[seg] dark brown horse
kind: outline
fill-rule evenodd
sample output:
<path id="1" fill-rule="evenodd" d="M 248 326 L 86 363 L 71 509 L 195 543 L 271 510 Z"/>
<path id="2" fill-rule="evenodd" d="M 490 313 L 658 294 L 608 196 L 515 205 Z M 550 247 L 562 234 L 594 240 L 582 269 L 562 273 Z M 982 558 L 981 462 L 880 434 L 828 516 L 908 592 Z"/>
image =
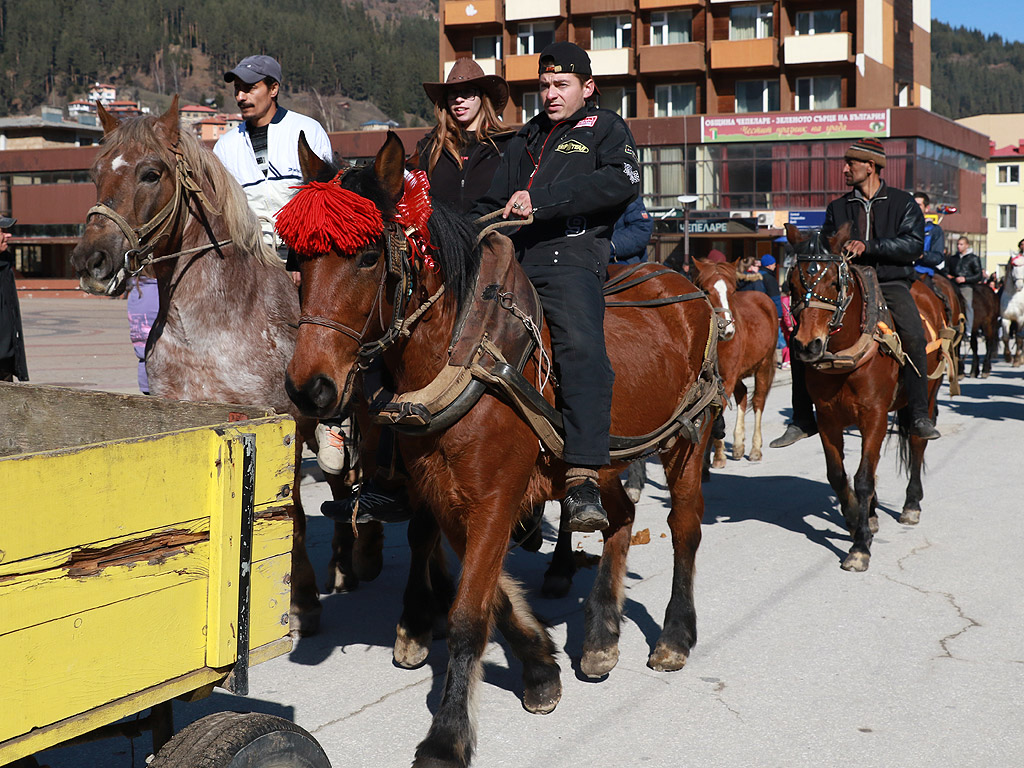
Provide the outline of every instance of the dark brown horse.
<path id="1" fill-rule="evenodd" d="M 103 148 L 92 167 L 98 202 L 89 212 L 85 233 L 72 254 L 72 264 L 86 292 L 119 296 L 125 290 L 126 276 L 149 262 L 159 285 L 160 309 L 147 345 L 147 370 L 153 394 L 165 398 L 265 405 L 295 415 L 300 438 L 296 442 L 296 475 L 293 483 L 292 630 L 307 634 L 318 628 L 320 607 L 314 574 L 305 547 L 305 518 L 300 501 L 298 472 L 303 439 L 312 438 L 315 422 L 299 414 L 284 390 L 284 371 L 294 346 L 299 311 L 297 291 L 275 254 L 263 242 L 259 225 L 238 183 L 189 130 L 179 131 L 177 97 L 163 117 L 144 117 L 121 122 L 99 107 L 105 132 Z M 350 525 L 338 525 L 331 585 L 351 589 L 359 575 L 371 579 L 380 568 L 380 524 L 369 525 L 354 552 Z M 347 492 L 334 477 L 330 479 L 336 493 Z"/>
<path id="2" fill-rule="evenodd" d="M 404 148 L 391 133 L 372 165 L 348 171 L 339 178 L 310 152 L 300 148 L 306 176 L 341 185 L 335 195 L 353 212 L 338 224 L 347 243 L 338 247 L 332 237 L 318 254 L 302 258 L 303 316 L 294 356 L 288 368 L 289 392 L 305 413 L 313 417 L 337 412 L 349 395 L 349 382 L 360 361 L 380 350 L 399 393 L 421 390 L 445 367 L 456 319 L 466 303 L 485 248 L 489 258 L 512 250 L 508 239 L 494 234 L 481 246 L 475 246 L 476 229 L 441 207 L 435 207 L 420 237 L 429 237 L 434 249 L 407 257 L 394 245 L 405 241 L 396 206 L 403 194 Z M 536 434 L 506 399 L 486 391 L 463 418 L 434 435 L 400 435 L 399 446 L 411 477 L 411 494 L 429 507 L 464 567 L 448 622 L 449 667 L 440 704 L 428 734 L 416 751 L 415 767 L 467 766 L 475 744 L 470 702 L 481 672 L 481 658 L 494 622 L 523 664 L 524 707 L 535 714 L 553 711 L 562 693 L 553 641 L 502 569 L 510 531 L 537 503 L 563 496 L 566 466 L 540 445 Z M 697 300 L 648 308 L 610 307 L 606 319 L 607 346 L 614 367 L 621 372 L 615 383 L 612 428 L 616 434 L 648 434 L 669 421 L 687 390 L 713 363 L 715 337 L 713 312 L 707 301 Z M 701 536 L 703 505 L 699 472 L 709 417 L 705 409 L 697 420 L 696 443 L 676 438 L 660 446 L 672 502 L 668 517 L 674 548 L 674 579 L 663 630 L 647 665 L 662 671 L 681 669 L 696 639 L 693 587 L 694 558 Z M 585 606 L 585 636 L 580 669 L 589 677 L 606 676 L 617 662 L 626 560 L 635 510 L 617 477 L 627 462 L 619 461 L 601 471 L 600 485 L 610 520 L 596 581 Z M 668 273 L 619 294 L 625 300 L 655 300 L 695 291 L 682 275 Z M 383 230 L 356 222 L 356 209 L 368 220 L 383 221 Z M 524 371 L 529 381 L 537 381 L 536 354 Z M 550 404 L 555 400 L 550 380 L 541 391 Z M 513 259 L 513 272 L 525 280 Z"/>
<path id="3" fill-rule="evenodd" d="M 737 418 L 733 436 L 733 460 L 741 460 L 745 450 L 745 422 L 748 390 L 742 379 L 747 376 L 755 377 L 752 404 L 754 415 L 754 429 L 749 460 L 755 462 L 762 460 L 762 418 L 765 402 L 775 374 L 775 353 L 779 322 L 775 305 L 767 295 L 758 291 L 737 291 L 737 271 L 733 263 L 717 263 L 695 260 L 698 271 L 698 284 L 704 289 L 716 311 L 726 323 L 719 344 L 719 369 L 727 399 L 733 396 L 737 406 Z M 718 469 L 726 466 L 724 439 L 713 439 L 714 455 L 711 466 Z"/>
<path id="4" fill-rule="evenodd" d="M 993 356 L 997 355 L 1000 318 L 999 297 L 984 283 L 958 286 L 959 290 L 970 290 L 973 295 L 973 323 L 971 328 L 966 329 L 965 335 L 970 347 L 972 357 L 971 378 L 986 378 L 990 376 Z M 983 360 L 979 353 L 978 344 L 979 336 L 985 339 L 985 352 Z M 961 369 L 966 367 L 966 355 L 961 361 Z"/>
<path id="5" fill-rule="evenodd" d="M 853 546 L 842 564 L 844 570 L 863 571 L 869 567 L 871 538 L 877 529 L 875 478 L 889 411 L 897 410 L 901 463 L 908 468 L 910 477 L 900 523 L 917 524 L 923 492 L 921 476 L 926 440 L 910 435 L 910 413 L 900 384 L 900 367 L 894 358 L 884 353 L 872 337 L 879 331 L 865 302 L 865 290 L 846 257 L 837 254 L 848 238 L 850 228 L 846 224 L 827 245 L 815 237 L 806 240 L 795 227 L 787 226 L 788 240 L 797 252 L 797 264 L 789 276 L 797 324 L 791 344 L 796 357 L 807 364 L 806 385 L 814 404 L 820 436 L 825 455 L 828 480 L 838 499 L 847 526 L 853 537 Z M 920 281 L 914 281 L 911 292 L 925 323 L 929 372 L 941 364 L 941 348 L 934 333 L 945 327 L 944 308 L 940 298 Z M 852 488 L 843 463 L 843 429 L 856 425 L 862 436 L 861 459 Z M 940 377 L 929 381 L 929 414 L 934 420 Z M 881 294 L 876 290 L 871 299 L 877 303 Z"/>

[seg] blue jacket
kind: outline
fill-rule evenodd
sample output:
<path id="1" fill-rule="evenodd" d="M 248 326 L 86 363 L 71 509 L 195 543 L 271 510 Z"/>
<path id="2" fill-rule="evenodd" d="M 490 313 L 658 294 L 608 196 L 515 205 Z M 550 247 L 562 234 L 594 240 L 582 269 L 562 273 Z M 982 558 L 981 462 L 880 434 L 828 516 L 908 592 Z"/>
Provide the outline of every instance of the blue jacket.
<path id="1" fill-rule="evenodd" d="M 611 261 L 621 263 L 634 263 L 648 260 L 646 251 L 653 229 L 653 220 L 643 204 L 642 200 L 639 196 L 628 207 L 615 223 L 611 240 Z"/>

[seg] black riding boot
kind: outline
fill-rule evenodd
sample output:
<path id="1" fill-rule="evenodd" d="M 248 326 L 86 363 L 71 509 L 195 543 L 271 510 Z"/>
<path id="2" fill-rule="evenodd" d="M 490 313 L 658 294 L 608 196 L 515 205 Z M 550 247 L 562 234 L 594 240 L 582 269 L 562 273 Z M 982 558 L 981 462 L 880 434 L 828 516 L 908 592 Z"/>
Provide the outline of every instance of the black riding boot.
<path id="1" fill-rule="evenodd" d="M 929 440 L 941 437 L 929 415 L 927 366 L 927 357 L 922 338 L 920 344 L 914 344 L 912 339 L 908 339 L 904 349 L 909 362 L 903 366 L 901 374 L 908 401 L 908 406 L 911 416 L 911 435 Z"/>

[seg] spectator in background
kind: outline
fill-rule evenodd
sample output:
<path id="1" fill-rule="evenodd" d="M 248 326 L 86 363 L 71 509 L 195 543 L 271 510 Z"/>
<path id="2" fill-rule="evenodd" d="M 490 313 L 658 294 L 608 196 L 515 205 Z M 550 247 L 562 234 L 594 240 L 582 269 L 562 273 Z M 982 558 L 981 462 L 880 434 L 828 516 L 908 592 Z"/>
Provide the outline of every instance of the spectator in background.
<path id="1" fill-rule="evenodd" d="M 653 230 L 653 221 L 639 196 L 627 208 L 615 223 L 611 239 L 610 263 L 635 263 L 647 261 L 647 249 Z"/>
<path id="2" fill-rule="evenodd" d="M 759 263 L 756 257 L 745 256 L 740 259 L 737 266 L 737 291 L 745 291 L 749 290 L 762 292 L 768 294 L 759 267 Z"/>
<path id="3" fill-rule="evenodd" d="M 944 239 L 944 232 L 939 224 L 929 219 L 930 198 L 926 193 L 918 191 L 914 195 L 914 199 L 925 217 L 925 236 L 923 252 L 915 264 L 915 270 L 928 275 L 934 274 L 936 270 L 942 270 L 945 266 Z"/>
<path id="4" fill-rule="evenodd" d="M 759 258 L 759 270 L 766 293 L 775 305 L 778 317 L 780 321 L 777 338 L 777 349 L 783 349 L 786 344 L 786 339 L 783 334 L 781 320 L 784 314 L 780 287 L 776 275 L 777 264 L 775 258 L 768 253 Z"/>
<path id="5" fill-rule="evenodd" d="M 159 308 L 158 279 L 141 274 L 129 280 L 127 294 L 127 311 L 129 323 L 129 334 L 138 362 L 138 385 L 141 393 L 150 395 L 145 361 L 148 336 L 157 318 Z"/>
<path id="6" fill-rule="evenodd" d="M 950 276 L 955 283 L 963 305 L 966 319 L 966 326 L 968 335 L 973 327 L 974 318 L 973 301 L 973 285 L 983 282 L 984 276 L 980 258 L 974 253 L 966 236 L 960 236 L 957 242 L 957 248 L 959 256 Z"/>
<path id="7" fill-rule="evenodd" d="M 16 219 L 8 217 L 0 217 L 0 381 L 13 381 L 15 376 L 21 381 L 29 380 L 25 351 L 19 301 L 17 296 L 14 273 L 14 259 L 9 247 L 10 234 L 6 231 L 16 223 Z"/>

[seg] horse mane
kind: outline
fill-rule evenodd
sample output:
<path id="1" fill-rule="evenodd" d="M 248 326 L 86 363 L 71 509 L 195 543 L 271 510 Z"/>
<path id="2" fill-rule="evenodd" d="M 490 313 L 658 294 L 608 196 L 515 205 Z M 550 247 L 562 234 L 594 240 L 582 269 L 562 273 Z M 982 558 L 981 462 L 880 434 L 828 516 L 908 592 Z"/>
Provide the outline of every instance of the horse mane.
<path id="1" fill-rule="evenodd" d="M 459 311 L 470 298 L 469 294 L 481 266 L 481 251 L 476 241 L 479 229 L 473 222 L 458 213 L 442 200 L 431 198 L 432 212 L 427 224 L 430 240 L 435 249 L 430 255 L 437 264 L 446 287 L 445 302 L 454 302 L 455 311 Z M 397 212 L 395 206 L 381 186 L 375 174 L 373 164 L 353 167 L 344 173 L 341 180 L 342 188 L 355 192 L 372 201 L 381 212 L 385 220 L 393 219 Z M 329 181 L 337 175 L 338 168 L 327 163 L 315 181 Z"/>
<path id="2" fill-rule="evenodd" d="M 179 131 L 178 148 L 196 176 L 196 180 L 208 194 L 212 190 L 210 201 L 217 209 L 237 250 L 251 254 L 268 265 L 281 267 L 281 261 L 271 247 L 264 241 L 259 220 L 250 208 L 243 189 L 209 148 L 201 143 L 191 130 L 183 128 Z M 171 149 L 161 140 L 155 129 L 158 118 L 153 115 L 123 120 L 116 129 L 104 137 L 100 158 L 116 153 L 125 145 L 140 145 L 158 154 L 169 169 L 175 169 L 177 161 Z"/>

